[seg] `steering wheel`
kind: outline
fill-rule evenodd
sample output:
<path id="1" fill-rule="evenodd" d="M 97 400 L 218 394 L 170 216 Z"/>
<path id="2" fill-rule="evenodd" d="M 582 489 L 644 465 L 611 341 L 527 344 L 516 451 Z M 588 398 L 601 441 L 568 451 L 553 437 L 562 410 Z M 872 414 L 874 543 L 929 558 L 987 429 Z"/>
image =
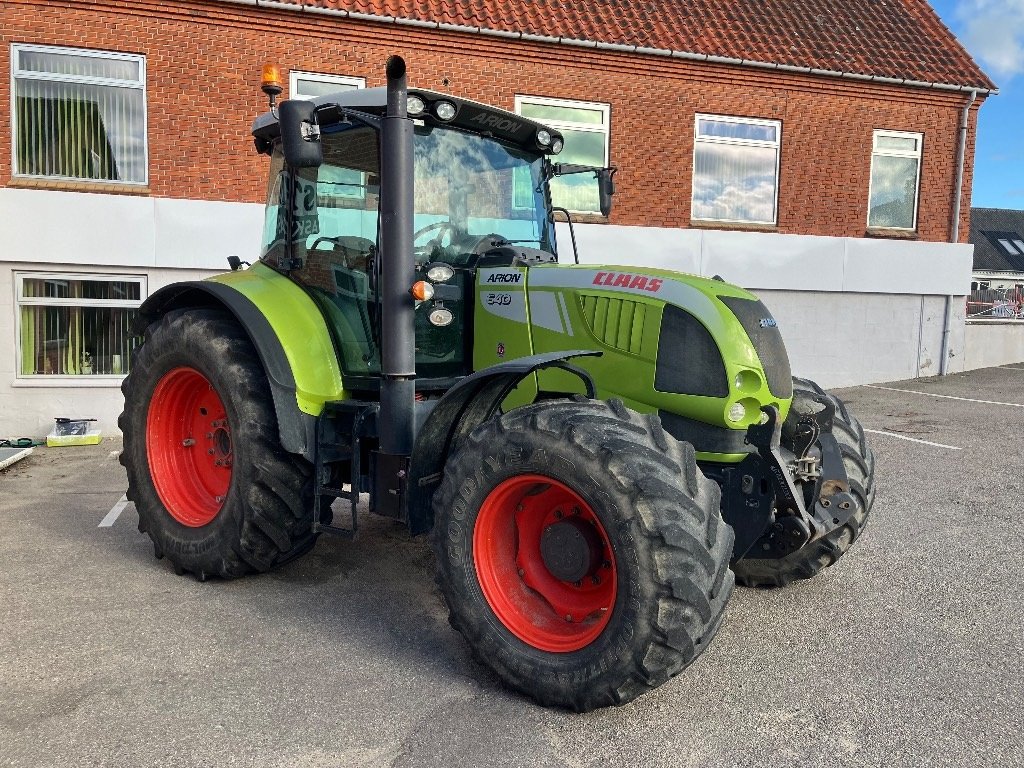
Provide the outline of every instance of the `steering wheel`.
<path id="1" fill-rule="evenodd" d="M 437 230 L 438 234 L 422 245 L 414 247 L 417 254 L 425 255 L 436 246 L 440 246 L 441 242 L 446 235 L 453 239 L 457 230 L 449 221 L 439 221 L 427 225 L 421 228 L 414 233 L 413 238 L 414 243 L 424 235 Z"/>

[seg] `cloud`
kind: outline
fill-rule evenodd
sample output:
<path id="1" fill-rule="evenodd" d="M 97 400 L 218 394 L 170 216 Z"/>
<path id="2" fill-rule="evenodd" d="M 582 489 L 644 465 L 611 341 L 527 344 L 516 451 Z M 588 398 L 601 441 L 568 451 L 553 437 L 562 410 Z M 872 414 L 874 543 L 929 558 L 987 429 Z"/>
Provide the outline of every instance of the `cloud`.
<path id="1" fill-rule="evenodd" d="M 1024 71 L 1024 0 L 960 0 L 956 7 L 955 16 L 961 28 L 961 37 L 965 45 L 976 59 L 997 78 L 1008 79 Z"/>

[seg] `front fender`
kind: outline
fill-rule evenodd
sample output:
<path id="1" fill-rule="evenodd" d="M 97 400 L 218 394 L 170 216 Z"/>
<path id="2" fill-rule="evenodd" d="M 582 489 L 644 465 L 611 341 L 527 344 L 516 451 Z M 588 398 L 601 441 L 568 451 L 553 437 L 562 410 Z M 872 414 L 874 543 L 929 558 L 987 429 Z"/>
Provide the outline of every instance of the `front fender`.
<path id="1" fill-rule="evenodd" d="M 555 367 L 569 371 L 583 379 L 589 396 L 594 397 L 594 383 L 586 372 L 566 362 L 570 358 L 584 356 L 600 356 L 602 352 L 586 350 L 569 350 L 529 356 L 501 363 L 478 371 L 463 379 L 446 393 L 431 411 L 418 433 L 411 460 L 408 519 L 410 531 L 413 535 L 429 531 L 433 524 L 432 502 L 433 494 L 440 482 L 448 456 L 471 431 L 497 413 L 501 404 L 523 379 L 541 369 Z"/>

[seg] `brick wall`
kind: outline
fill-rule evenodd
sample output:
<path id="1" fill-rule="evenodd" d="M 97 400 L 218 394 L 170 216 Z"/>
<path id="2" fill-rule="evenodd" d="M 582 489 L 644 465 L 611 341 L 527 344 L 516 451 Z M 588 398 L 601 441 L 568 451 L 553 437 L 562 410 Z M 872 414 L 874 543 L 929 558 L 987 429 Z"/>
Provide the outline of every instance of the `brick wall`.
<path id="1" fill-rule="evenodd" d="M 248 129 L 254 116 L 267 108 L 258 86 L 261 65 L 269 60 L 289 69 L 366 77 L 368 86 L 382 85 L 385 56 L 398 52 L 409 61 L 411 83 L 512 109 L 515 93 L 611 103 L 611 162 L 620 168 L 612 223 L 689 228 L 694 112 L 778 119 L 783 123 L 778 226 L 769 232 L 861 237 L 865 235 L 872 135 L 874 128 L 924 132 L 918 237 L 941 242 L 950 236 L 958 125 L 966 95 L 607 52 L 362 22 L 310 14 L 201 2 L 8 0 L 0 5 L 0 103 L 10 103 L 9 43 L 53 44 L 146 54 L 150 184 L 140 195 L 255 202 L 264 200 L 265 159 L 254 154 Z M 980 101 L 971 113 L 960 239 L 967 242 L 976 114 Z M 11 180 L 10 151 L 0 149 L 0 184 L 26 185 L 24 180 Z M 0 110 L 0 144 L 10 146 L 10 114 Z"/>

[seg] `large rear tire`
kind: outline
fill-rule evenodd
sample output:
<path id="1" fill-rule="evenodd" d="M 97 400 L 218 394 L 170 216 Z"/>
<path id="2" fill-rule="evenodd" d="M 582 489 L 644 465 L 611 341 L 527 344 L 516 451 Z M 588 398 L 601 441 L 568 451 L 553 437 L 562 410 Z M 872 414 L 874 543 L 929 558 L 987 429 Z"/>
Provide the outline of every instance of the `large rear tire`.
<path id="1" fill-rule="evenodd" d="M 734 583 L 729 567 L 734 534 L 719 514 L 719 487 L 698 471 L 692 447 L 667 435 L 656 416 L 640 416 L 618 402 L 576 400 L 538 403 L 507 413 L 478 427 L 449 459 L 434 504 L 439 581 L 454 627 L 464 635 L 478 661 L 494 670 L 506 684 L 546 705 L 585 711 L 601 706 L 624 703 L 668 680 L 694 660 L 717 633 Z"/>
<path id="2" fill-rule="evenodd" d="M 311 528 L 311 464 L 280 448 L 275 411 L 267 379 L 251 341 L 228 313 L 204 309 L 170 312 L 147 329 L 145 340 L 122 387 L 126 406 L 118 422 L 125 438 L 121 459 L 128 476 L 128 498 L 134 502 L 139 516 L 139 529 L 151 537 L 157 557 L 167 556 L 177 572 L 189 571 L 202 580 L 211 575 L 230 578 L 268 570 L 309 550 L 316 540 Z"/>
<path id="3" fill-rule="evenodd" d="M 811 397 L 826 396 L 836 408 L 832 432 L 838 442 L 857 507 L 847 523 L 820 539 L 780 559 L 740 559 L 733 566 L 737 582 L 749 587 L 783 587 L 796 580 L 812 578 L 835 562 L 847 552 L 860 535 L 867 522 L 874 499 L 875 457 L 866 440 L 863 428 L 839 398 L 826 392 L 813 381 L 793 377 L 794 395 L 792 413 L 799 413 L 821 409 Z M 783 429 L 782 445 L 787 449 L 787 431 Z"/>

